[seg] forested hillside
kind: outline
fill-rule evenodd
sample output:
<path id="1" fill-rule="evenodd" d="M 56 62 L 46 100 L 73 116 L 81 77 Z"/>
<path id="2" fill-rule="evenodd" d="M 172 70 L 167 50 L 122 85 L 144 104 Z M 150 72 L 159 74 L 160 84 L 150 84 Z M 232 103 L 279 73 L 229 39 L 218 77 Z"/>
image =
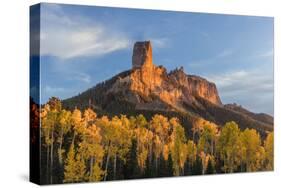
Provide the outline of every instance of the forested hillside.
<path id="1" fill-rule="evenodd" d="M 247 172 L 273 170 L 273 132 L 268 132 L 263 140 L 260 135 L 255 129 L 240 130 L 239 126 L 235 121 L 228 122 L 222 127 L 201 118 L 193 122 L 190 135 L 185 129 L 182 121 L 175 117 L 166 117 L 160 114 L 147 118 L 141 114 L 130 116 L 120 114 L 112 117 L 98 114 L 90 108 L 83 110 L 75 109 L 71 111 L 64 109 L 60 100 L 53 97 L 40 110 L 41 126 L 41 184 L 93 181 L 101 181 L 140 178 L 164 177 L 190 175 L 198 175 L 220 173 Z"/>

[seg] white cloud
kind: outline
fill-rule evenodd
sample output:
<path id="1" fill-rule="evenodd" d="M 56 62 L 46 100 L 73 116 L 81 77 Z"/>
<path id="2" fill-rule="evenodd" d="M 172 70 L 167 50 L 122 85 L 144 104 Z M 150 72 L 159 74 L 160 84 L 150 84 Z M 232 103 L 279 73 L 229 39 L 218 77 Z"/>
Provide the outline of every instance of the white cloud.
<path id="1" fill-rule="evenodd" d="M 202 66 L 211 65 L 211 64 L 221 62 L 221 59 L 226 58 L 232 55 L 235 52 L 231 49 L 225 49 L 220 52 L 219 52 L 211 57 L 205 59 L 201 59 L 193 61 L 194 62 L 189 63 L 189 66 L 194 67 L 198 67 Z"/>
<path id="2" fill-rule="evenodd" d="M 249 73 L 243 70 L 238 70 L 240 71 L 230 72 L 231 73 L 218 74 L 207 76 L 209 80 L 210 80 L 216 83 L 217 86 L 221 87 L 225 87 L 232 86 L 234 83 L 239 82 L 244 79 L 249 75 Z"/>
<path id="3" fill-rule="evenodd" d="M 60 6 L 56 5 L 45 5 L 42 10 L 41 37 L 41 47 L 40 49 L 41 55 L 49 55 L 58 57 L 64 59 L 76 57 L 81 56 L 99 56 L 129 47 L 130 42 L 128 38 L 122 33 L 117 31 L 113 31 L 109 28 L 101 24 L 87 19 L 87 18 L 74 15 L 69 16 L 64 13 Z"/>
<path id="4" fill-rule="evenodd" d="M 64 92 L 66 91 L 66 89 L 61 87 L 52 87 L 47 85 L 47 86 L 44 87 L 43 90 L 44 93 L 53 94 Z"/>
<path id="5" fill-rule="evenodd" d="M 273 75 L 269 72 L 262 69 L 255 70 L 249 71 L 241 70 L 219 74 L 206 75 L 205 78 L 215 83 L 219 91 L 220 96 L 225 103 L 231 103 L 235 102 L 239 104 L 243 104 L 247 108 L 252 111 L 257 112 L 263 112 L 271 114 L 273 113 L 273 96 L 274 88 Z"/>
<path id="6" fill-rule="evenodd" d="M 209 80 L 215 83 L 223 94 L 226 95 L 235 95 L 241 93 L 247 93 L 252 94 L 256 93 L 273 92 L 273 75 L 267 73 L 261 72 L 264 70 L 256 70 L 252 71 L 238 70 L 240 71 L 236 71 L 220 74 L 206 76 L 208 80 Z"/>
<path id="7" fill-rule="evenodd" d="M 89 75 L 85 73 L 78 73 L 72 77 L 74 78 L 72 79 L 80 81 L 87 83 L 90 83 L 91 82 L 91 78 L 90 75 Z"/>

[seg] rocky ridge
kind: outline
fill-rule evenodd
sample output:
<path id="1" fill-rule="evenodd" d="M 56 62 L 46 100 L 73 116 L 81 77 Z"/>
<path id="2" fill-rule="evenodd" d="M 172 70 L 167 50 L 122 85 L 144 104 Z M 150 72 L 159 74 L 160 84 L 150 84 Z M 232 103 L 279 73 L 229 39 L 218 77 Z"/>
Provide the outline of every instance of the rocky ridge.
<path id="1" fill-rule="evenodd" d="M 136 108 L 141 109 L 149 109 L 153 108 L 158 109 L 166 105 L 161 105 L 161 102 L 169 105 L 178 110 L 185 111 L 184 104 L 197 104 L 198 102 L 194 96 L 198 96 L 217 105 L 222 105 L 217 89 L 215 84 L 208 81 L 200 77 L 186 74 L 183 68 L 176 69 L 168 73 L 166 69 L 162 66 L 157 66 L 153 64 L 151 41 L 146 41 L 144 42 L 139 42 L 135 43 L 132 58 L 132 69 L 130 74 L 123 78 L 120 77 L 114 84 L 112 88 L 109 92 L 117 93 L 124 90 L 129 91 L 130 95 L 127 97 L 131 102 L 136 104 Z"/>
<path id="2" fill-rule="evenodd" d="M 229 121 L 234 121 L 238 123 L 241 129 L 250 128 L 256 128 L 263 136 L 268 131 L 273 131 L 273 117 L 263 114 L 255 114 L 244 109 L 229 105 L 223 105 L 221 101 L 215 84 L 199 76 L 186 74 L 183 67 L 177 68 L 169 72 L 162 66 L 158 66 L 153 63 L 152 45 L 150 41 L 145 41 L 141 42 L 136 42 L 133 49 L 132 60 L 132 69 L 122 72 L 76 96 L 63 101 L 64 107 L 70 109 L 78 108 L 83 109 L 90 107 L 97 111 L 101 114 L 114 115 L 124 114 L 128 115 L 136 115 L 142 113 L 148 118 L 157 113 L 161 113 L 172 117 L 176 116 L 182 121 L 188 130 L 191 130 L 192 124 L 200 118 L 213 122 L 219 125 L 223 125 Z"/>

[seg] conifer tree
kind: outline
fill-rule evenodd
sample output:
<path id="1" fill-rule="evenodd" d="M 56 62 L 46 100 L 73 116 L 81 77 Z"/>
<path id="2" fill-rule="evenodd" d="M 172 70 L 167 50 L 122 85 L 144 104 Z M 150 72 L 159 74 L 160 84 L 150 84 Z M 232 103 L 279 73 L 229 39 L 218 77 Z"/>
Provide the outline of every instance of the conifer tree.
<path id="1" fill-rule="evenodd" d="M 174 173 L 173 170 L 174 172 L 173 167 L 173 161 L 171 153 L 169 152 L 168 159 L 167 163 L 168 161 L 167 167 L 168 165 L 168 176 L 173 176 Z"/>
<path id="2" fill-rule="evenodd" d="M 195 175 L 201 175 L 203 170 L 202 161 L 200 157 L 197 157 L 195 161 L 194 167 L 192 169 L 192 174 Z"/>
<path id="3" fill-rule="evenodd" d="M 138 166 L 137 155 L 137 142 L 135 138 L 134 140 L 133 138 L 131 147 L 130 149 L 130 153 L 129 151 L 128 156 L 125 164 L 124 173 L 124 178 L 127 179 L 131 179 L 138 178 L 139 176 L 140 171 Z"/>
<path id="4" fill-rule="evenodd" d="M 204 174 L 214 174 L 215 173 L 215 169 L 214 165 L 215 167 L 213 159 L 209 159 L 208 162 L 206 170 L 206 173 Z"/>

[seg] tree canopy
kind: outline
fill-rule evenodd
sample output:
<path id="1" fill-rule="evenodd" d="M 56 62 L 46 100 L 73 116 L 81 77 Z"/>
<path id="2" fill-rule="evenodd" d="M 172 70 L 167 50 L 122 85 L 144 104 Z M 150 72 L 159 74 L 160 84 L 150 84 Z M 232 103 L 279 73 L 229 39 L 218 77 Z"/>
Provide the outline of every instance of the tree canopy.
<path id="1" fill-rule="evenodd" d="M 47 183 L 99 181 L 151 177 L 160 177 L 218 173 L 222 172 L 226 173 L 252 171 L 273 170 L 273 152 L 273 132 L 269 132 L 264 141 L 255 129 L 249 129 L 241 130 L 236 122 L 232 121 L 220 126 L 201 118 L 194 122 L 192 130 L 193 135 L 190 139 L 184 126 L 176 117 L 168 118 L 161 114 L 155 114 L 150 120 L 141 114 L 129 117 L 125 115 L 113 116 L 101 116 L 89 108 L 83 111 L 76 108 L 72 111 L 63 109 L 60 100 L 52 97 L 41 109 L 41 153 L 42 179 Z"/>

